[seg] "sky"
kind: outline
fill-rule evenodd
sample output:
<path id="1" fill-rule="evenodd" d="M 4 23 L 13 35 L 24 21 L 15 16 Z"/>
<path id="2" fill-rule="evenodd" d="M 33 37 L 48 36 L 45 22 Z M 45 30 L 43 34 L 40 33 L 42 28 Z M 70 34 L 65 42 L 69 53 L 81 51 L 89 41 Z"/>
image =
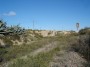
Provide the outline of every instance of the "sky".
<path id="1" fill-rule="evenodd" d="M 0 19 L 3 19 L 6 23 L 7 21 L 7 25 L 18 25 L 18 24 L 23 27 L 26 28 L 28 28 L 33 29 L 33 21 L 34 23 L 34 29 L 44 30 L 76 30 L 76 23 L 79 23 L 80 25 L 80 29 L 86 27 L 90 27 L 90 0 L 0 0 Z"/>

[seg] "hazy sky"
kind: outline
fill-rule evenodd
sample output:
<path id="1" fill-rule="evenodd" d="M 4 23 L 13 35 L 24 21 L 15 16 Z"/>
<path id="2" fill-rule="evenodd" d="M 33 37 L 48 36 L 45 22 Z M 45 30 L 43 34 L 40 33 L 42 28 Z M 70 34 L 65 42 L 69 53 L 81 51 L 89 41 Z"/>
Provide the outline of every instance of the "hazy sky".
<path id="1" fill-rule="evenodd" d="M 90 0 L 0 0 L 0 18 L 1 18 L 5 21 L 6 21 L 8 25 L 15 25 L 20 24 L 20 26 L 22 26 L 26 28 L 33 28 L 33 19 L 35 24 L 35 29 L 44 29 L 59 30 L 76 30 L 76 25 L 75 25 L 78 21 L 80 24 L 80 28 L 89 27 L 90 27 Z"/>

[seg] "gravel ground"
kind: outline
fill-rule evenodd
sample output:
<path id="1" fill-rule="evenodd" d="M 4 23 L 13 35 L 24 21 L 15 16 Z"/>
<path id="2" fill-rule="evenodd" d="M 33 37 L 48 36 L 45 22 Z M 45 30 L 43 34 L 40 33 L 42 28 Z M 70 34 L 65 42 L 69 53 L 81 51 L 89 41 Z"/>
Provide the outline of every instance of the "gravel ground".
<path id="1" fill-rule="evenodd" d="M 78 53 L 71 51 L 73 52 L 69 51 L 69 52 L 64 51 L 60 51 L 57 55 L 56 53 L 56 57 L 55 55 L 52 62 L 50 62 L 50 67 L 86 67 L 83 65 L 87 63 L 87 61 L 81 57 Z"/>

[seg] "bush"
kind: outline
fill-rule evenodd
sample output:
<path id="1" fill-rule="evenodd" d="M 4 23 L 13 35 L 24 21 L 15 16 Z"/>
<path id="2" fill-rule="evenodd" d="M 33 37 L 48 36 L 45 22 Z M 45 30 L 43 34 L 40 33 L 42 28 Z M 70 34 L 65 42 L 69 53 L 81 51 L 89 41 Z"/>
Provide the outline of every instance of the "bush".
<path id="1" fill-rule="evenodd" d="M 90 28 L 88 27 L 85 28 L 80 30 L 79 33 L 80 35 L 89 34 L 90 36 Z"/>
<path id="2" fill-rule="evenodd" d="M 5 47 L 9 47 L 14 44 L 13 43 L 8 37 L 7 37 L 4 37 L 3 40 L 5 44 Z"/>
<path id="3" fill-rule="evenodd" d="M 76 43 L 72 44 L 72 49 L 77 52 L 81 54 L 82 55 L 84 55 L 82 56 L 88 60 L 90 60 L 90 35 L 80 35 L 78 41 Z"/>
<path id="4" fill-rule="evenodd" d="M 78 36 L 79 34 L 78 33 L 74 31 L 70 31 L 70 35 L 73 36 Z"/>
<path id="5" fill-rule="evenodd" d="M 10 40 L 16 40 L 20 41 L 20 35 L 15 34 L 11 36 L 9 36 L 10 38 Z"/>
<path id="6" fill-rule="evenodd" d="M 6 50 L 4 47 L 0 47 L 0 63 L 4 61 L 4 54 L 8 52 Z"/>

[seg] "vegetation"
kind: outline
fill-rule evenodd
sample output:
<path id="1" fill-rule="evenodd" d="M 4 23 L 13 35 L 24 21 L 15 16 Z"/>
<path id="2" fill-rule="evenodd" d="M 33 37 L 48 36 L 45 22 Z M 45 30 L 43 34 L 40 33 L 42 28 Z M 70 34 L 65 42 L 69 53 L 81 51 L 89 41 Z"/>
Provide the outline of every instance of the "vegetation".
<path id="1" fill-rule="evenodd" d="M 7 23 L 2 20 L 0 20 L 0 34 L 6 35 L 11 34 L 13 35 L 18 34 L 19 35 L 24 33 L 25 29 L 24 29 L 18 25 L 9 27 L 5 24 Z"/>
<path id="2" fill-rule="evenodd" d="M 83 57 L 87 59 L 89 62 L 90 60 L 90 33 L 89 35 L 90 29 L 89 31 L 90 28 L 84 28 L 86 29 L 81 29 L 79 32 L 79 38 L 76 40 L 77 41 L 72 44 L 72 49 L 74 49 L 74 51 L 80 53 L 82 56 L 83 54 Z"/>
<path id="3" fill-rule="evenodd" d="M 52 61 L 53 57 L 55 54 L 58 54 L 58 53 L 61 50 L 67 49 L 67 46 L 66 45 L 67 45 L 67 42 L 70 41 L 67 39 L 67 37 L 65 38 L 65 37 L 60 38 L 58 37 L 57 39 L 55 36 L 53 41 L 55 41 L 55 40 L 58 41 L 58 44 L 57 47 L 47 52 L 42 52 L 35 56 L 30 56 L 28 55 L 27 59 L 17 59 L 15 60 L 15 63 L 9 65 L 9 67 L 48 67 L 49 66 L 49 62 Z M 52 39 L 52 38 L 49 38 Z M 63 38 L 63 40 L 62 39 Z M 49 42 L 50 43 L 50 41 Z M 61 37 L 61 36 L 60 36 Z M 64 39 L 65 38 L 65 39 Z M 64 41 L 64 42 L 63 42 Z M 61 45 L 62 44 L 62 45 Z"/>
<path id="4" fill-rule="evenodd" d="M 32 56 L 28 56 L 28 59 L 17 59 L 16 63 L 15 63 L 11 65 L 8 66 L 11 67 L 45 67 L 49 66 L 49 62 L 51 61 L 53 56 L 55 52 L 57 52 L 56 48 L 55 50 L 54 48 L 52 51 L 45 53 L 41 53 L 34 57 Z"/>
<path id="5" fill-rule="evenodd" d="M 57 55 L 58 56 L 63 56 L 58 52 L 66 50 L 64 51 L 68 51 L 66 52 L 73 51 L 79 54 L 80 54 L 81 57 L 87 60 L 88 64 L 87 62 L 86 67 L 90 66 L 89 64 L 90 60 L 90 30 L 89 26 L 88 28 L 81 29 L 78 33 L 74 31 L 68 31 L 71 33 L 67 35 L 62 34 L 64 33 L 58 32 L 56 36 L 48 37 L 44 37 L 40 34 L 35 32 L 36 31 L 34 30 L 26 30 L 19 26 L 20 25 L 8 27 L 5 22 L 4 23 L 1 19 L 0 22 L 0 35 L 1 33 L 0 40 L 1 40 L 0 45 L 0 63 L 1 65 L 7 62 L 11 61 L 15 62 L 11 64 L 7 67 L 49 67 L 49 64 L 52 60 L 53 62 L 53 57 Z M 40 48 L 45 47 L 45 45 L 51 44 L 55 42 L 57 42 L 56 45 L 56 47 L 51 50 L 47 51 L 47 48 L 45 52 L 41 52 L 34 56 L 30 56 L 29 54 L 36 50 Z M 14 42 L 13 41 L 23 42 L 22 45 L 13 45 Z M 20 58 L 24 56 L 28 56 L 27 57 L 26 59 L 22 59 Z M 79 24 L 77 24 L 77 29 L 79 28 Z M 50 35 L 52 32 L 51 31 L 47 34 Z M 38 33 L 39 31 L 40 30 L 36 30 Z M 1 44 L 4 43 L 4 45 Z M 50 47 L 49 47 L 50 49 L 52 48 Z M 16 44 L 18 44 L 17 42 Z"/>
<path id="6" fill-rule="evenodd" d="M 80 35 L 89 34 L 90 36 L 90 28 L 88 27 L 85 28 L 80 30 L 79 33 Z"/>
<path id="7" fill-rule="evenodd" d="M 5 51 L 7 51 L 7 53 L 3 54 L 2 58 L 3 58 L 2 62 L 4 62 L 9 61 L 13 59 L 18 58 L 20 57 L 28 54 L 34 50 L 46 45 L 54 41 L 55 40 L 53 40 L 50 38 L 44 38 L 44 39 L 34 42 L 30 44 L 24 44 L 19 46 L 15 45 L 12 46 L 8 48 L 5 48 Z M 2 54 L 1 53 L 1 55 L 2 55 Z"/>
<path id="8" fill-rule="evenodd" d="M 58 55 L 58 53 L 60 50 L 64 50 L 68 49 L 69 45 L 68 46 L 69 42 L 73 39 L 71 38 L 74 38 L 74 36 L 69 38 L 69 36 L 61 36 L 57 37 L 54 37 L 42 39 L 44 40 L 37 43 L 37 47 L 40 48 L 40 46 L 38 45 L 43 44 L 44 44 L 45 47 L 44 41 L 45 43 L 48 42 L 49 43 L 57 41 L 58 43 L 57 42 L 57 47 L 49 51 L 44 53 L 45 52 L 42 52 L 35 56 L 30 56 L 28 55 L 27 59 L 21 59 L 17 58 L 19 59 L 16 58 L 15 63 L 9 65 L 9 67 L 48 67 L 49 66 L 49 62 L 52 61 L 54 55 Z M 32 46 L 33 47 L 35 47 L 34 43 Z M 31 47 L 26 48 L 28 49 Z M 31 51 L 29 51 L 30 54 Z M 22 54 L 21 52 L 20 56 Z M 25 50 L 27 49 L 23 49 Z M 24 51 L 26 52 L 28 51 Z M 27 55 L 29 53 L 26 54 Z M 68 39 L 67 40 L 67 38 L 68 38 Z M 46 39 L 46 40 L 45 41 L 45 39 Z M 48 39 L 50 40 L 47 40 Z M 22 48 L 23 48 L 23 47 L 22 46 Z M 34 48 L 34 50 L 35 50 L 35 49 Z M 24 53 L 24 52 L 23 51 L 23 53 Z M 39 43 L 39 44 L 38 44 L 38 43 Z"/>

